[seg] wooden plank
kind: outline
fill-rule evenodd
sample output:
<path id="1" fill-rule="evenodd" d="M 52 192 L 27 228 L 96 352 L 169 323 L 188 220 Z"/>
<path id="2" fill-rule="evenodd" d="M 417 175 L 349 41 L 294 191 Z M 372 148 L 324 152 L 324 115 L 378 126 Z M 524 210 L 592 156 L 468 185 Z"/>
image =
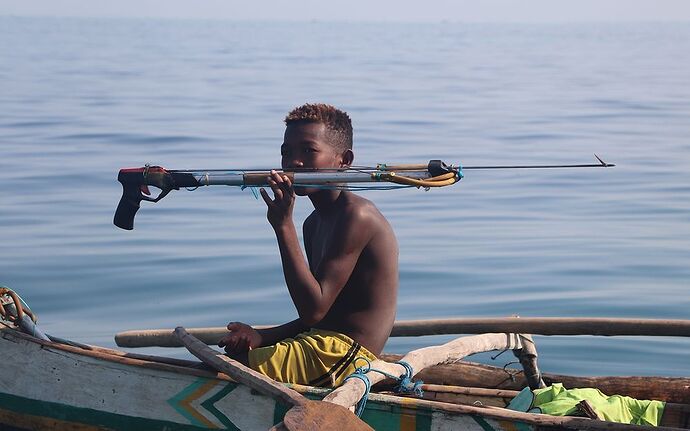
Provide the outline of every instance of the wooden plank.
<path id="1" fill-rule="evenodd" d="M 582 335 L 615 336 L 627 335 L 634 336 L 669 336 L 690 337 L 690 320 L 670 319 L 592 318 L 588 317 L 570 318 L 546 317 L 503 317 L 499 318 L 463 318 L 399 321 L 395 322 L 391 335 L 393 337 L 455 334 L 505 333 L 527 333 L 535 335 Z M 127 330 L 115 335 L 116 344 L 121 347 L 182 347 L 174 335 L 172 329 Z M 223 327 L 209 327 L 207 328 L 189 328 L 188 332 L 208 345 L 214 345 L 230 331 Z M 269 328 L 274 325 L 258 325 L 256 329 Z"/>

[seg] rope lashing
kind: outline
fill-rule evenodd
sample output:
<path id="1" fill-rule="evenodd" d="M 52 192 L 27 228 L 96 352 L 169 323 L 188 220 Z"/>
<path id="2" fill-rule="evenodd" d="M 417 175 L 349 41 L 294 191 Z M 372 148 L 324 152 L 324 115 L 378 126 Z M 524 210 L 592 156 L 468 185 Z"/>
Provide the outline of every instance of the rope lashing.
<path id="1" fill-rule="evenodd" d="M 419 380 L 415 382 L 412 379 L 414 372 L 412 366 L 408 363 L 402 360 L 395 362 L 405 368 L 405 374 L 399 377 L 399 384 L 396 388 L 396 392 L 401 393 L 414 393 L 418 398 L 423 396 L 422 384 L 423 386 L 423 381 Z"/>
<path id="2" fill-rule="evenodd" d="M 37 318 L 19 295 L 12 290 L 4 286 L 0 286 L 0 297 L 5 296 L 9 297 L 9 298 L 14 305 L 16 315 L 12 315 L 5 307 L 4 303 L 0 300 L 0 314 L 3 318 L 16 324 L 21 320 L 23 315 L 26 314 L 36 324 Z M 6 303 L 10 305 L 10 302 Z"/>
<path id="3" fill-rule="evenodd" d="M 355 366 L 358 360 L 364 361 L 366 364 L 356 368 L 354 372 L 344 379 L 343 383 L 352 378 L 359 379 L 364 383 L 365 387 L 364 393 L 356 405 L 355 409 L 355 413 L 359 418 L 364 411 L 371 388 L 371 382 L 366 374 L 370 372 L 376 372 L 390 379 L 396 380 L 398 384 L 395 388 L 396 393 L 403 393 L 407 394 L 412 393 L 419 397 L 423 397 L 422 381 L 413 382 L 412 378 L 414 374 L 414 370 L 410 364 L 404 361 L 395 362 L 400 365 L 405 369 L 405 373 L 399 376 L 395 376 L 384 371 L 371 367 L 371 361 L 364 357 L 357 357 L 354 362 Z"/>
<path id="4" fill-rule="evenodd" d="M 357 367 L 354 372 L 344 379 L 343 383 L 353 378 L 361 380 L 365 384 L 365 389 L 363 395 L 357 403 L 355 409 L 355 414 L 360 417 L 364 410 L 366 405 L 371 387 L 371 383 L 369 379 L 366 375 L 371 369 L 371 363 L 367 358 L 363 357 L 357 357 L 353 363 L 356 367 L 357 360 L 363 360 L 366 362 L 366 366 Z"/>

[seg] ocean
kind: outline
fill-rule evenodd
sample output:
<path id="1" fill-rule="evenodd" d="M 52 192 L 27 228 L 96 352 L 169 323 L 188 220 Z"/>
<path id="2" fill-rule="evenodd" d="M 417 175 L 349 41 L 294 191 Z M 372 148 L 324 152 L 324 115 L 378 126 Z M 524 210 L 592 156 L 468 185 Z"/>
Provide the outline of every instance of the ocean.
<path id="1" fill-rule="evenodd" d="M 355 127 L 355 164 L 422 163 L 434 158 L 465 166 L 487 165 L 596 163 L 594 153 L 617 167 L 585 169 L 470 171 L 458 185 L 438 190 L 363 191 L 376 204 L 395 229 L 401 250 L 398 319 L 522 316 L 689 318 L 690 293 L 690 23 L 531 24 L 260 22 L 130 19 L 4 18 L 0 22 L 0 283 L 16 289 L 39 316 L 41 327 L 50 334 L 92 344 L 114 346 L 113 334 L 127 329 L 218 326 L 234 320 L 255 324 L 280 324 L 297 317 L 284 283 L 274 235 L 265 218 L 265 204 L 248 190 L 220 186 L 173 192 L 158 204 L 143 204 L 132 231 L 119 230 L 111 222 L 122 190 L 116 179 L 119 168 L 152 164 L 174 169 L 236 169 L 279 167 L 285 113 L 304 102 L 326 102 L 348 111 Z M 547 372 L 602 375 L 690 375 L 689 340 L 668 337 L 535 337 L 542 367 Z M 399 353 L 449 340 L 451 336 L 390 339 L 386 351 Z M 311 209 L 308 199 L 299 199 L 294 220 L 300 225 Z M 480 355 L 478 360 L 502 366 L 512 358 Z M 184 350 L 153 348 L 141 351 L 183 357 Z"/>

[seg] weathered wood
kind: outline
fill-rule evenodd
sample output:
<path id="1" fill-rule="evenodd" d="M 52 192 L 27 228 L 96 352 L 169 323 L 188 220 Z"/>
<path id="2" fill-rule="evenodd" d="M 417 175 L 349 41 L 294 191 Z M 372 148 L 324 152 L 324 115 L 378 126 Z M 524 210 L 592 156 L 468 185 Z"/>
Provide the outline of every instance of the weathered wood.
<path id="1" fill-rule="evenodd" d="M 587 335 L 610 336 L 628 335 L 639 336 L 679 336 L 686 337 L 690 336 L 690 320 L 670 319 L 594 318 L 589 317 L 575 318 L 545 317 L 504 317 L 502 318 L 471 318 L 441 319 L 414 321 L 404 321 L 396 322 L 395 332 L 397 336 L 415 336 L 439 334 L 473 334 L 494 332 L 527 333 L 535 335 Z"/>
<path id="2" fill-rule="evenodd" d="M 543 378 L 548 385 L 555 383 L 562 383 L 567 388 L 573 388 L 594 387 L 609 395 L 619 394 L 641 399 L 650 399 L 663 400 L 675 403 L 690 404 L 690 378 L 684 377 L 624 376 L 603 376 L 599 377 L 573 376 L 548 373 L 544 373 Z M 511 369 L 505 369 L 488 365 L 465 361 L 460 361 L 454 364 L 446 364 L 438 365 L 422 370 L 416 377 L 425 382 L 453 386 L 462 386 L 516 390 L 520 390 L 528 385 L 521 370 Z M 379 358 L 388 362 L 393 362 L 401 359 L 403 355 L 385 354 Z"/>
<path id="3" fill-rule="evenodd" d="M 22 413 L 18 413 L 13 411 L 4 409 L 0 406 L 0 429 L 15 430 L 50 430 L 73 431 L 103 431 L 104 429 L 95 425 L 77 424 L 71 422 Z M 1 424 L 12 424 L 10 428 L 6 428 Z"/>
<path id="4" fill-rule="evenodd" d="M 487 405 L 504 407 L 520 392 L 511 390 L 501 390 L 486 388 L 478 388 L 429 384 L 422 384 L 421 388 L 423 392 L 423 399 L 439 401 L 450 403 L 472 405 L 478 402 L 483 405 Z M 391 384 L 390 390 L 383 390 L 380 386 L 386 384 L 382 382 L 377 385 L 376 393 L 393 395 L 394 396 L 403 396 L 411 398 L 419 398 L 414 394 L 399 394 L 392 391 L 393 387 Z"/>
<path id="5" fill-rule="evenodd" d="M 341 406 L 314 401 L 309 402 L 294 407 L 287 412 L 282 422 L 271 429 L 279 430 L 298 431 L 319 431 L 330 430 L 373 431 L 373 429 L 364 422 L 356 418 L 352 412 Z"/>
<path id="6" fill-rule="evenodd" d="M 178 374 L 184 374 L 205 377 L 211 377 L 229 381 L 229 378 L 223 374 L 173 364 L 176 360 L 169 358 L 172 361 L 153 361 L 130 356 L 125 352 L 115 355 L 109 349 L 92 347 L 89 351 L 78 347 L 46 341 L 36 338 L 15 330 L 1 330 L 3 327 L 8 328 L 0 322 L 0 337 L 9 340 L 25 340 L 42 346 L 50 351 L 63 351 L 115 363 L 126 365 L 131 365 L 147 369 L 166 371 Z"/>
<path id="7" fill-rule="evenodd" d="M 686 429 L 690 429 L 690 405 L 684 404 L 666 403 L 660 425 L 670 427 L 676 427 Z"/>
<path id="8" fill-rule="evenodd" d="M 148 362 L 160 363 L 185 367 L 190 367 L 197 368 L 204 363 L 198 361 L 161 356 L 136 353 L 130 352 L 126 352 L 114 349 L 91 345 L 89 345 L 89 349 L 99 352 L 111 355 L 140 360 Z"/>
<path id="9" fill-rule="evenodd" d="M 460 394 L 468 395 L 485 396 L 505 398 L 512 398 L 518 395 L 520 391 L 494 389 L 490 388 L 482 388 L 458 386 L 453 386 L 430 384 L 422 384 L 421 389 L 425 391 L 429 391 Z"/>
<path id="10" fill-rule="evenodd" d="M 533 339 L 531 337 L 525 338 L 523 344 L 523 348 L 513 351 L 522 366 L 523 372 L 529 386 L 532 390 L 547 387 L 541 375 L 537 362 L 538 354 Z"/>
<path id="11" fill-rule="evenodd" d="M 543 375 L 547 384 L 562 383 L 566 388 L 589 387 L 597 388 L 609 395 L 619 394 L 641 399 L 665 400 L 669 402 L 690 404 L 690 378 L 662 377 L 577 377 L 561 375 Z"/>
<path id="12" fill-rule="evenodd" d="M 627 335 L 638 336 L 673 336 L 690 337 L 690 320 L 670 319 L 589 318 L 521 317 L 504 317 L 502 318 L 463 318 L 399 321 L 395 322 L 391 335 L 392 337 L 452 334 L 513 333 L 527 333 L 535 335 L 588 335 L 611 336 Z M 175 338 L 172 329 L 151 329 L 149 330 L 132 330 L 116 334 L 115 341 L 119 347 L 180 347 L 179 341 Z M 211 327 L 209 328 L 189 328 L 188 332 L 207 344 L 214 345 L 230 331 L 223 327 Z M 254 328 L 269 328 L 274 325 L 262 325 Z"/>
<path id="13" fill-rule="evenodd" d="M 408 363 L 416 373 L 430 366 L 450 361 L 455 361 L 471 354 L 495 350 L 514 349 L 522 347 L 520 336 L 516 334 L 485 334 L 459 338 L 440 346 L 426 347 L 412 351 L 401 359 Z M 350 379 L 325 397 L 323 400 L 349 408 L 357 403 L 365 393 L 365 383 L 359 379 Z M 371 367 L 396 376 L 404 375 L 406 371 L 402 365 L 376 360 L 371 363 Z M 370 372 L 366 374 L 372 385 L 384 380 L 385 376 L 375 372 Z"/>
<path id="14" fill-rule="evenodd" d="M 115 335 L 115 342 L 120 347 L 183 347 L 179 340 L 175 335 L 173 329 L 150 329 L 146 330 L 133 330 L 121 332 Z M 192 335 L 207 345 L 217 345 L 220 340 L 225 336 L 230 333 L 225 327 L 205 327 L 200 328 L 186 328 L 188 333 Z M 254 329 L 261 329 L 271 327 L 258 325 Z"/>

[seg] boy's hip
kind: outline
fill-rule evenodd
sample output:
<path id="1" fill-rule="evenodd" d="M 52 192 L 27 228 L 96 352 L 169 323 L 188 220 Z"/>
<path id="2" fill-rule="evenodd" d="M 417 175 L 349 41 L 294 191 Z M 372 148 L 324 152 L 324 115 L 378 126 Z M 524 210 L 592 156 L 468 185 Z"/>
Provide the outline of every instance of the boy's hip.
<path id="1" fill-rule="evenodd" d="M 337 332 L 319 329 L 312 329 L 294 337 L 283 340 L 274 345 L 250 350 L 248 357 L 250 367 L 280 382 L 326 387 L 333 387 L 338 385 L 359 366 L 363 365 L 363 361 L 356 359 L 362 357 L 370 361 L 376 359 L 375 355 L 346 335 Z"/>

